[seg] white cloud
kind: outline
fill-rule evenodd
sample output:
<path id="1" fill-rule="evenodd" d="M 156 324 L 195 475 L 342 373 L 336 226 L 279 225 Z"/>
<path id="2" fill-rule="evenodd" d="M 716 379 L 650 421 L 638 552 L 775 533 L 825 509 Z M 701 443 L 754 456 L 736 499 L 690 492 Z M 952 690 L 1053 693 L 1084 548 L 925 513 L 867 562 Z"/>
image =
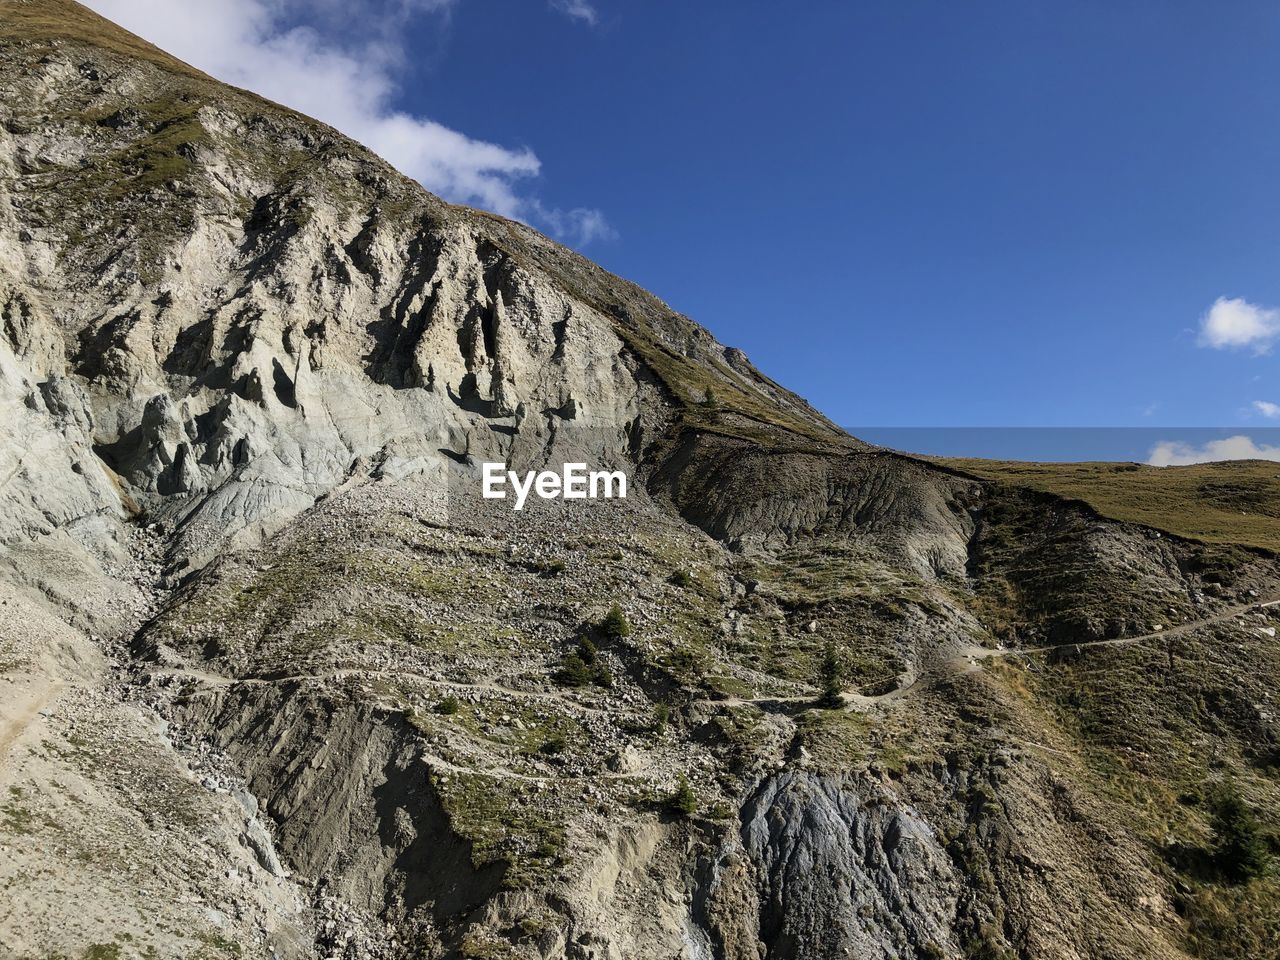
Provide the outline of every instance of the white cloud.
<path id="1" fill-rule="evenodd" d="M 1257 445 L 1249 436 L 1240 435 L 1218 440 L 1210 441 L 1199 447 L 1179 441 L 1161 441 L 1152 448 L 1147 463 L 1156 466 L 1171 466 L 1234 460 L 1259 460 L 1280 461 L 1280 446 Z"/>
<path id="2" fill-rule="evenodd" d="M 1219 349 L 1251 347 L 1258 353 L 1265 353 L 1280 333 L 1280 310 L 1265 308 L 1248 302 L 1240 298 L 1225 298 L 1219 297 L 1201 319 L 1200 341 L 1201 345 Z"/>
<path id="3" fill-rule="evenodd" d="M 426 118 L 393 109 L 397 71 L 407 56 L 397 32 L 413 14 L 448 14 L 454 0 L 369 0 L 358 16 L 348 2 L 344 19 L 330 17 L 331 0 L 151 0 L 85 0 L 91 8 L 209 74 L 320 119 L 371 148 L 403 172 L 450 201 L 471 204 L 546 227 L 553 234 L 580 244 L 612 235 L 600 210 L 549 208 L 520 190 L 521 183 L 540 174 L 541 162 L 529 147 L 512 148 L 477 139 Z M 327 25 L 324 31 L 290 24 L 290 17 L 307 14 Z M 352 24 L 359 24 L 364 34 L 353 35 Z"/>
<path id="4" fill-rule="evenodd" d="M 577 245 L 584 246 L 594 241 L 616 239 L 617 235 L 600 210 L 585 208 L 576 208 L 566 211 L 558 209 L 549 209 L 535 200 L 531 204 L 538 220 L 547 224 L 555 235 L 569 238 Z"/>
<path id="5" fill-rule="evenodd" d="M 1272 419 L 1280 418 L 1280 404 L 1262 400 L 1255 400 L 1252 404 L 1252 408 L 1263 416 Z"/>
<path id="6" fill-rule="evenodd" d="M 574 19 L 580 20 L 594 27 L 598 22 L 599 18 L 598 12 L 588 0 L 551 0 L 551 6 L 555 9 Z"/>

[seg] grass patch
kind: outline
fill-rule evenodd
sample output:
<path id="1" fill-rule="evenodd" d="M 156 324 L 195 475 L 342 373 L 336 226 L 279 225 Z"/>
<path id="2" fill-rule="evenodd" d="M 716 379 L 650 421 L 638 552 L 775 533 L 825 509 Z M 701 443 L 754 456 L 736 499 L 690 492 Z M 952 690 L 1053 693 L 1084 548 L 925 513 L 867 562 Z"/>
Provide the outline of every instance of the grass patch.
<path id="1" fill-rule="evenodd" d="M 1077 463 L 1047 464 L 960 458 L 928 458 L 933 462 L 977 478 L 1026 488 L 1085 503 L 1102 516 L 1155 528 L 1185 538 L 1210 543 L 1253 547 L 1280 554 L 1280 473 L 1272 462 L 1242 461 L 1174 467 L 1155 467 L 1131 463 Z"/>
<path id="2" fill-rule="evenodd" d="M 546 795 L 532 796 L 526 784 L 507 778 L 476 773 L 451 773 L 446 776 L 433 775 L 432 780 L 455 832 L 472 843 L 472 864 L 478 868 L 495 863 L 506 863 L 507 869 L 503 876 L 503 885 L 508 889 L 523 889 L 551 879 L 563 862 L 566 840 L 563 819 L 553 798 Z"/>
<path id="3" fill-rule="evenodd" d="M 839 772 L 862 766 L 869 757 L 869 722 L 860 714 L 838 710 L 812 709 L 797 717 L 797 736 L 814 765 L 825 772 Z"/>
<path id="4" fill-rule="evenodd" d="M 206 75 L 77 3 L 66 0 L 42 0 L 38 3 L 23 3 L 16 0 L 0 0 L 0 38 L 33 41 L 46 41 L 56 38 L 86 43 L 116 53 L 150 62 L 167 70 L 196 78 L 209 79 Z"/>
<path id="5" fill-rule="evenodd" d="M 1175 903 L 1186 924 L 1186 941 L 1190 953 L 1206 960 L 1277 960 L 1280 956 L 1280 879 L 1268 878 L 1245 885 L 1232 887 L 1195 884 Z"/>

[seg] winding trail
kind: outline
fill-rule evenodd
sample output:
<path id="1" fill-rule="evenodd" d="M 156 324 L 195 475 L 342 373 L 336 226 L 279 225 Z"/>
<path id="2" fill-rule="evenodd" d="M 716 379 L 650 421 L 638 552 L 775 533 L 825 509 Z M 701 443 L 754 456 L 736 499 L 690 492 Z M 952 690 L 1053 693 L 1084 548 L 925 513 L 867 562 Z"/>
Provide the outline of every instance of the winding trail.
<path id="1" fill-rule="evenodd" d="M 10 698 L 9 691 L 5 693 L 6 701 L 0 709 L 0 771 L 6 766 L 12 750 L 44 708 L 56 700 L 67 683 L 45 677 L 33 677 L 35 681 L 26 692 Z"/>
<path id="2" fill-rule="evenodd" d="M 1280 605 L 1280 598 L 1232 605 L 1210 616 L 1149 633 L 1127 637 L 1025 648 L 990 649 L 976 645 L 965 646 L 941 664 L 942 669 L 918 672 L 912 669 L 899 676 L 896 687 L 881 694 L 866 695 L 851 687 L 843 693 L 843 711 L 859 712 L 885 706 L 963 675 L 982 672 L 984 661 L 1015 656 L 1031 656 L 1059 651 L 1130 645 L 1186 634 L 1203 627 Z M 320 682 L 352 678 L 389 677 L 452 692 L 471 692 L 490 696 L 556 702 L 574 711 L 617 716 L 620 711 L 587 706 L 563 691 L 519 691 L 491 681 L 463 682 L 434 680 L 403 671 L 350 667 L 312 674 L 235 678 L 193 669 L 163 669 L 157 672 L 193 680 L 209 687 L 262 686 L 289 683 Z M 448 775 L 493 777 L 546 786 L 580 781 L 585 787 L 593 782 L 642 779 L 654 769 L 651 760 L 636 769 L 568 775 L 564 774 L 543 775 L 518 773 L 502 762 L 473 767 L 463 766 L 431 752 L 423 752 L 420 760 L 430 769 Z M 50 684 L 32 691 L 0 715 L 0 769 L 4 764 L 11 747 L 46 703 L 58 697 L 62 684 Z M 786 710 L 800 704 L 814 706 L 814 694 L 787 696 L 704 698 L 696 702 Z M 1030 744 L 1039 748 L 1061 752 L 1041 744 Z"/>
<path id="3" fill-rule="evenodd" d="M 1225 608 L 1210 616 L 1145 634 L 1101 640 L 1073 642 L 1039 647 L 991 649 L 974 644 L 964 647 L 942 664 L 943 670 L 917 673 L 912 669 L 900 676 L 898 686 L 884 693 L 871 695 L 860 693 L 857 688 L 847 688 L 843 694 L 846 710 L 867 709 L 899 700 L 957 676 L 981 672 L 983 660 L 1020 656 L 1029 656 L 1063 650 L 1082 650 L 1090 648 L 1124 646 L 1186 634 L 1209 625 L 1280 605 L 1280 598 L 1263 601 L 1254 600 Z M 814 694 L 803 696 L 775 696 L 748 698 L 729 698 L 713 701 L 725 705 L 762 707 L 815 702 Z"/>
<path id="4" fill-rule="evenodd" d="M 1280 598 L 1267 601 L 1252 601 L 1227 608 L 1214 615 L 1199 620 L 1187 622 L 1145 634 L 1094 641 L 1072 642 L 1032 648 L 1007 648 L 996 650 L 973 645 L 961 651 L 960 657 L 980 659 L 1047 653 L 1056 651 L 1136 644 L 1155 639 L 1184 635 L 1205 626 L 1235 618 L 1247 613 L 1280 605 Z"/>
<path id="5" fill-rule="evenodd" d="M 976 645 L 970 645 L 960 650 L 957 655 L 946 662 L 947 674 L 931 677 L 924 687 L 930 687 L 959 675 L 982 672 L 982 661 L 1017 656 L 1030 656 L 1065 650 L 1079 651 L 1093 648 L 1126 646 L 1187 634 L 1206 626 L 1236 618 L 1253 611 L 1258 611 L 1280 605 L 1280 597 L 1265 601 L 1254 600 L 1225 608 L 1210 616 L 1144 634 L 1102 640 L 1073 642 L 1037 647 L 992 649 Z M 910 684 L 878 697 L 866 697 L 856 694 L 849 696 L 854 701 L 868 705 L 900 698 L 915 690 L 920 689 L 925 678 L 920 676 Z"/>
<path id="6" fill-rule="evenodd" d="M 1255 600 L 1227 607 L 1208 617 L 1139 635 L 1101 640 L 1074 642 L 1037 647 L 992 649 L 973 644 L 964 647 L 941 664 L 942 670 L 908 671 L 899 676 L 897 686 L 883 693 L 867 695 L 854 688 L 845 689 L 843 696 L 845 711 L 863 711 L 895 702 L 962 675 L 982 672 L 984 661 L 1010 657 L 1032 656 L 1060 651 L 1132 645 L 1182 635 L 1210 625 L 1280 605 L 1280 597 L 1263 601 Z M 400 670 L 350 667 L 312 674 L 235 678 L 189 669 L 159 671 L 217 687 L 317 682 L 353 678 L 388 677 L 452 692 L 470 692 L 491 696 L 554 702 L 578 712 L 616 717 L 621 711 L 589 706 L 564 691 L 518 690 L 491 681 L 469 682 L 434 680 Z M 815 696 L 809 695 L 704 698 L 694 701 L 722 706 L 786 709 L 797 704 L 814 704 Z M 529 782 L 550 782 L 578 778 L 532 776 L 495 767 L 492 774 Z M 459 767 L 442 758 L 425 755 L 423 759 L 435 768 L 458 773 L 486 773 L 475 769 Z M 622 779 L 643 775 L 644 770 L 621 773 L 596 774 L 579 778 L 585 780 Z M 6 755 L 12 734 L 7 726 L 0 740 L 0 764 Z M 49 698 L 43 698 L 22 712 L 28 722 Z"/>
<path id="7" fill-rule="evenodd" d="M 293 683 L 323 682 L 335 680 L 384 677 L 436 688 L 449 692 L 472 692 L 491 695 L 564 703 L 581 712 L 600 715 L 616 716 L 619 711 L 587 705 L 563 692 L 551 690 L 519 690 L 491 681 L 475 682 L 436 680 L 403 670 L 350 667 L 331 670 L 324 672 L 275 676 L 230 677 L 187 668 L 157 670 L 159 674 L 192 679 L 212 687 L 265 686 Z"/>

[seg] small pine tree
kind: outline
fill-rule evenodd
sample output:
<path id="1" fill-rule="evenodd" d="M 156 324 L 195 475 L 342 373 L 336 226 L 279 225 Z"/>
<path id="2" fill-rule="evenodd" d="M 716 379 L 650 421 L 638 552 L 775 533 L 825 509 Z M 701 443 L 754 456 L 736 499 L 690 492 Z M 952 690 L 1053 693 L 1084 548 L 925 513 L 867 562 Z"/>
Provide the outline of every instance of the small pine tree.
<path id="1" fill-rule="evenodd" d="M 437 713 L 444 715 L 453 715 L 458 713 L 460 709 L 460 702 L 456 696 L 450 695 L 438 702 L 435 709 Z"/>
<path id="2" fill-rule="evenodd" d="M 589 636 L 583 635 L 579 641 L 579 649 L 578 654 L 584 662 L 589 665 L 594 665 L 598 657 L 598 649 L 596 645 Z"/>
<path id="3" fill-rule="evenodd" d="M 702 404 L 705 409 L 714 410 L 718 408 L 718 400 L 713 388 L 708 387 Z"/>
<path id="4" fill-rule="evenodd" d="M 653 732 L 660 735 L 665 732 L 669 722 L 670 716 L 670 708 L 668 704 L 664 703 L 659 703 L 654 706 L 652 726 Z"/>
<path id="5" fill-rule="evenodd" d="M 689 817 L 695 814 L 697 810 L 697 797 L 686 775 L 681 774 L 675 790 L 668 800 L 668 806 L 671 811 L 681 816 Z"/>
<path id="6" fill-rule="evenodd" d="M 844 672 L 834 644 L 828 643 L 825 649 L 820 671 L 821 704 L 831 707 L 843 705 Z"/>
<path id="7" fill-rule="evenodd" d="M 689 587 L 692 582 L 692 577 L 690 573 L 687 569 L 678 569 L 673 574 L 670 581 L 676 586 L 683 588 Z"/>
<path id="8" fill-rule="evenodd" d="M 554 678 L 560 683 L 566 686 L 577 687 L 585 686 L 591 682 L 593 678 L 592 670 L 578 653 L 569 653 L 562 659 L 560 667 Z"/>
<path id="9" fill-rule="evenodd" d="M 1215 800 L 1212 824 L 1218 865 L 1227 876 L 1240 883 L 1260 876 L 1267 871 L 1269 857 L 1263 832 L 1254 814 L 1245 803 L 1233 785 L 1226 785 Z"/>
<path id="10" fill-rule="evenodd" d="M 630 636 L 632 628 L 622 608 L 616 602 L 607 613 L 600 625 L 600 629 L 604 636 L 612 640 L 617 640 Z"/>

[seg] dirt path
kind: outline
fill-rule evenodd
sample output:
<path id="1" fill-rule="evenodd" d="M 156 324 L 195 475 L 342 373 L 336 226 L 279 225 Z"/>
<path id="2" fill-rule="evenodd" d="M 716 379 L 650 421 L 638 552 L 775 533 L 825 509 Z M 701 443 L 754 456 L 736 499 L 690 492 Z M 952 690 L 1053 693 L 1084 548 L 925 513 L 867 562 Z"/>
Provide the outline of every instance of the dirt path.
<path id="1" fill-rule="evenodd" d="M 982 660 L 1049 653 L 1054 651 L 1130 645 L 1183 634 L 1257 610 L 1280 606 L 1280 598 L 1233 605 L 1211 616 L 1146 634 L 1102 640 L 1067 643 L 1040 647 L 992 649 L 976 645 L 966 646 L 944 663 L 942 672 L 905 672 L 894 689 L 875 695 L 862 694 L 855 688 L 846 689 L 843 695 L 846 710 L 865 710 L 895 702 L 954 677 L 982 671 Z M 280 677 L 230 678 L 207 672 L 185 669 L 171 671 L 176 676 L 187 677 L 212 686 L 261 685 L 382 676 L 405 680 L 451 692 L 466 692 L 556 702 L 585 713 L 616 716 L 618 711 L 585 705 L 565 692 L 516 690 L 493 682 L 438 681 L 402 671 L 383 669 L 343 668 L 322 673 L 289 675 Z M 811 693 L 783 696 L 705 698 L 704 702 L 730 707 L 752 706 L 762 708 L 815 702 L 815 695 Z M 554 778 L 530 777 L 509 773 L 515 779 L 538 781 Z M 452 765 L 436 757 L 437 765 L 447 769 Z"/>
<path id="2" fill-rule="evenodd" d="M 1173 626 L 1146 634 L 1101 640 L 1076 642 L 1029 648 L 1008 648 L 996 650 L 972 645 L 961 651 L 961 658 L 978 660 L 1002 657 L 1048 653 L 1056 651 L 1137 644 L 1152 640 L 1187 634 L 1199 628 L 1240 616 L 1254 610 L 1268 608 L 1280 605 L 1280 598 L 1263 602 L 1253 601 L 1248 603 L 1235 605 L 1209 617 Z"/>
<path id="3" fill-rule="evenodd" d="M 563 703 L 581 712 L 602 715 L 616 716 L 618 711 L 586 705 L 566 693 L 558 691 L 518 690 L 491 681 L 477 682 L 434 680 L 403 670 L 356 668 L 352 667 L 311 674 L 295 674 L 277 677 L 255 677 L 235 678 L 192 669 L 165 669 L 162 673 L 192 679 L 209 686 L 226 687 L 243 685 L 262 686 L 290 683 L 319 682 L 356 678 L 383 677 L 407 681 L 453 693 L 472 692 L 496 696 L 502 696 Z"/>
<path id="4" fill-rule="evenodd" d="M 14 696 L 10 691 L 5 691 L 4 702 L 0 710 L 0 771 L 7 766 L 13 748 L 26 732 L 42 710 L 59 696 L 67 683 L 40 676 L 32 676 L 27 690 Z"/>
<path id="5" fill-rule="evenodd" d="M 553 691 L 518 691 L 493 683 L 468 683 L 429 680 L 418 676 L 390 670 L 365 670 L 358 668 L 346 668 L 319 674 L 305 674 L 271 678 L 231 678 L 199 670 L 185 670 L 164 671 L 174 676 L 189 678 L 211 686 L 228 687 L 239 685 L 262 686 L 281 683 L 381 676 L 395 676 L 452 691 L 472 691 L 492 694 L 560 701 L 578 710 L 595 713 L 616 713 L 582 705 L 565 694 Z M 461 766 L 435 754 L 423 753 L 422 760 L 431 768 L 457 775 L 477 775 L 510 779 L 526 783 L 549 784 L 576 781 L 624 780 L 642 778 L 651 770 L 651 764 L 632 770 L 617 772 L 601 772 L 574 776 L 562 774 L 543 776 L 516 772 L 504 766 L 474 767 Z"/>
<path id="6" fill-rule="evenodd" d="M 489 777 L 507 778 L 523 782 L 543 784 L 560 784 L 570 782 L 581 782 L 586 783 L 611 780 L 641 779 L 653 770 L 651 763 L 637 769 L 621 772 L 610 771 L 576 775 L 559 774 L 546 776 L 517 773 L 505 767 L 493 766 L 486 768 L 460 766 L 434 754 L 423 754 L 422 759 L 429 767 L 460 775 L 477 775 Z"/>
<path id="7" fill-rule="evenodd" d="M 1251 601 L 1226 608 L 1211 616 L 1146 634 L 1095 641 L 1086 641 L 1028 648 L 1008 648 L 995 650 L 975 645 L 966 646 L 943 664 L 945 670 L 940 673 L 906 673 L 897 687 L 882 694 L 866 695 L 851 687 L 844 691 L 845 710 L 865 709 L 894 702 L 959 675 L 982 672 L 982 660 L 1015 656 L 1043 654 L 1059 650 L 1071 650 L 1136 644 L 1162 638 L 1182 635 L 1212 624 L 1235 618 L 1254 610 L 1271 608 L 1280 605 L 1280 598 L 1264 601 Z M 814 702 L 815 696 L 810 694 L 798 696 L 778 696 L 747 698 L 729 698 L 715 702 L 731 706 L 762 706 Z"/>

